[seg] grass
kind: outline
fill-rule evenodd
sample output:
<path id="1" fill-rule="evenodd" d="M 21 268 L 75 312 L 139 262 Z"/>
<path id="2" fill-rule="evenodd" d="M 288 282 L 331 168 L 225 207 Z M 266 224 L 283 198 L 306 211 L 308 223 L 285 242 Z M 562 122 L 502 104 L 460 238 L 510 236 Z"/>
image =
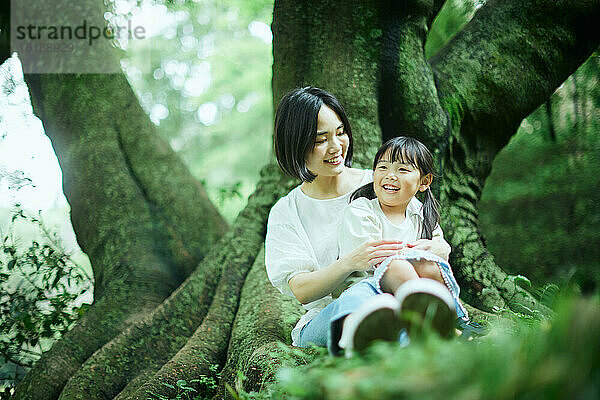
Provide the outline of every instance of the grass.
<path id="1" fill-rule="evenodd" d="M 401 348 L 394 344 L 376 343 L 363 355 L 349 360 L 324 355 L 307 366 L 291 368 L 285 367 L 279 370 L 276 381 L 260 393 L 239 393 L 240 398 L 267 399 L 439 399 L 600 399 L 600 303 L 597 297 L 593 299 L 577 297 L 562 298 L 558 303 L 553 320 L 536 320 L 516 318 L 499 318 L 491 323 L 491 331 L 487 336 L 468 342 L 457 340 L 445 341 L 431 334 L 425 341 Z"/>

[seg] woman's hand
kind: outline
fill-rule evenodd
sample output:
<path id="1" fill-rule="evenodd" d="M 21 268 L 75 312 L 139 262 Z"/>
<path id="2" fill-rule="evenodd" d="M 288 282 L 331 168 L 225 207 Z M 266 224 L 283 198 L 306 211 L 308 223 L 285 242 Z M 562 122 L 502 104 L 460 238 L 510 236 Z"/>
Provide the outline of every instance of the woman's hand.
<path id="1" fill-rule="evenodd" d="M 288 282 L 291 290 L 295 297 L 303 304 L 311 302 L 321 298 L 331 293 L 354 271 L 363 271 L 384 261 L 387 257 L 398 254 L 407 247 L 402 242 L 389 240 L 377 240 L 379 241 L 368 242 L 360 246 L 353 251 L 342 257 L 326 267 L 312 272 L 306 272 L 295 275 Z"/>
<path id="2" fill-rule="evenodd" d="M 349 273 L 356 271 L 363 271 L 367 270 L 383 261 L 388 257 L 399 254 L 401 251 L 407 248 L 406 244 L 400 241 L 384 240 L 379 240 L 377 241 L 369 242 L 365 243 L 343 257 L 339 260 L 345 262 L 349 269 Z"/>
<path id="3" fill-rule="evenodd" d="M 427 239 L 421 239 L 411 243 L 406 244 L 407 248 L 427 251 L 436 255 L 448 261 L 449 255 L 451 251 L 450 245 L 441 237 L 436 237 L 431 240 Z"/>

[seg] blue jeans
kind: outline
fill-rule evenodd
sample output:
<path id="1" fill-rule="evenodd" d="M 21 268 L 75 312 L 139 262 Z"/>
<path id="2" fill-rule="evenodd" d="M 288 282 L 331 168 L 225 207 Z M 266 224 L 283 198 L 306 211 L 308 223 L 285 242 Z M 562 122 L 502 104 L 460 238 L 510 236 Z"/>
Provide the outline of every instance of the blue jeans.
<path id="1" fill-rule="evenodd" d="M 331 355 L 338 355 L 341 349 L 338 344 L 340 338 L 343 318 L 356 310 L 368 299 L 382 293 L 375 286 L 369 277 L 352 286 L 343 292 L 340 296 L 322 310 L 301 329 L 299 347 L 308 347 L 312 345 L 327 347 Z"/>
<path id="2" fill-rule="evenodd" d="M 422 250 L 411 250 L 401 255 L 389 257 L 376 269 L 372 277 L 364 279 L 346 290 L 336 299 L 322 310 L 300 330 L 299 347 L 308 347 L 312 345 L 327 347 L 331 355 L 338 355 L 341 349 L 338 344 L 341 334 L 343 318 L 356 310 L 370 298 L 383 293 L 380 286 L 380 281 L 392 260 L 397 259 L 415 260 L 422 259 L 433 261 L 438 265 L 442 276 L 455 301 L 455 306 L 458 317 L 464 320 L 468 320 L 467 312 L 458 297 L 460 289 L 453 275 L 451 268 L 447 262 L 439 257 Z"/>

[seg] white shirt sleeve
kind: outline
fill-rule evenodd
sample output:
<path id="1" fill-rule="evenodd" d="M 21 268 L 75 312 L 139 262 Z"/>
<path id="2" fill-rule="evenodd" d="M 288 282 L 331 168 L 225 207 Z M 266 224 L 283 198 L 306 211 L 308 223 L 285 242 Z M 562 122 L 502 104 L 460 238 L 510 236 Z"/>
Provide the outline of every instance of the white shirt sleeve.
<path id="1" fill-rule="evenodd" d="M 298 231 L 299 227 L 292 223 L 295 219 L 291 216 L 287 216 L 274 207 L 270 213 L 267 224 L 267 232 L 265 242 L 265 263 L 268 277 L 273 286 L 277 288 L 281 293 L 294 297 L 288 283 L 291 278 L 299 273 L 316 271 L 317 262 L 311 254 L 307 243 L 301 239 L 301 235 Z"/>
<path id="2" fill-rule="evenodd" d="M 350 203 L 343 212 L 341 221 L 338 228 L 338 244 L 341 257 L 351 252 L 364 243 L 370 241 L 378 240 L 382 238 L 382 228 L 381 223 L 376 217 L 370 201 L 365 198 L 359 198 Z"/>
<path id="3" fill-rule="evenodd" d="M 432 233 L 432 239 L 436 237 L 444 238 L 443 232 L 439 224 L 438 224 Z"/>

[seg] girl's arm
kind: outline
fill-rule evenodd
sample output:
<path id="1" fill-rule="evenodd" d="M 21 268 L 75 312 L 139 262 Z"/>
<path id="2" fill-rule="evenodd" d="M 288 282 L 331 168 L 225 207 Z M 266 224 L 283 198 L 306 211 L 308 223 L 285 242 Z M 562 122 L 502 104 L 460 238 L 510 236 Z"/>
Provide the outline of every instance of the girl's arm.
<path id="1" fill-rule="evenodd" d="M 314 301 L 328 295 L 334 290 L 347 278 L 349 274 L 355 271 L 364 271 L 381 262 L 388 257 L 396 254 L 404 247 L 401 242 L 386 240 L 377 241 L 366 243 L 326 267 L 316 271 L 301 273 L 293 276 L 289 281 L 289 287 L 296 298 L 303 304 Z"/>
<path id="2" fill-rule="evenodd" d="M 444 238 L 439 236 L 434 236 L 431 240 L 427 239 L 420 239 L 412 243 L 407 244 L 407 247 L 415 249 L 424 250 L 432 253 L 448 261 L 451 250 L 450 245 L 446 242 Z"/>
<path id="3" fill-rule="evenodd" d="M 317 271 L 295 275 L 289 281 L 290 289 L 298 300 L 304 304 L 326 296 L 336 290 L 353 271 L 364 271 L 381 262 L 387 257 L 398 253 L 403 247 L 399 241 L 381 241 L 381 228 L 373 214 L 371 203 L 365 198 L 359 198 L 346 207 L 342 213 L 341 219 L 338 229 L 337 242 L 340 258 L 330 265 Z"/>
<path id="4" fill-rule="evenodd" d="M 448 261 L 451 250 L 450 245 L 445 241 L 444 237 L 443 232 L 439 224 L 438 224 L 432 233 L 432 240 L 425 239 L 421 239 L 407 245 L 407 247 L 412 248 L 428 251 Z"/>

